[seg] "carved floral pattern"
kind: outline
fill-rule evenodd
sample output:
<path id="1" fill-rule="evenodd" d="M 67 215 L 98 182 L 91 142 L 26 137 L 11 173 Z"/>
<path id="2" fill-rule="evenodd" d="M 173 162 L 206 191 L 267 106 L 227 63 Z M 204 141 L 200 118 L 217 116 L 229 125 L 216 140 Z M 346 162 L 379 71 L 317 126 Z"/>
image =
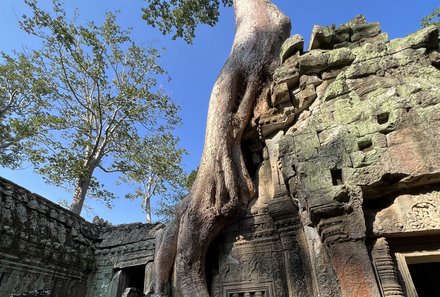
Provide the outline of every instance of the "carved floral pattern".
<path id="1" fill-rule="evenodd" d="M 416 195 L 405 194 L 397 197 L 392 205 L 375 213 L 373 228 L 373 232 L 377 235 L 395 233 L 440 229 L 440 192 L 435 191 Z"/>
<path id="2" fill-rule="evenodd" d="M 433 203 L 429 202 L 421 202 L 413 205 L 410 211 L 406 211 L 407 221 L 407 226 L 411 229 L 418 230 L 431 229 L 435 229 L 440 227 L 440 219 L 439 214 L 437 208 Z"/>

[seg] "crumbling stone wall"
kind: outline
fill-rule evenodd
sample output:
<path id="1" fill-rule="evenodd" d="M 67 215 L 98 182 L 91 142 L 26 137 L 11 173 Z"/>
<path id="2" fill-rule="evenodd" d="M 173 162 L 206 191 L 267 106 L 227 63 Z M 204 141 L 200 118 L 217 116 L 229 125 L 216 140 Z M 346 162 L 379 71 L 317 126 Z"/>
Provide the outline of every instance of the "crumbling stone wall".
<path id="1" fill-rule="evenodd" d="M 412 226 L 417 226 L 430 219 L 417 217 L 417 210 L 411 209 L 427 205 L 417 204 L 417 199 L 425 201 L 420 195 L 440 189 L 439 124 L 440 92 L 439 48 L 438 30 L 434 26 L 428 27 L 406 37 L 388 41 L 377 23 L 368 24 L 362 16 L 340 27 L 314 27 L 308 53 L 302 54 L 298 45 L 302 39 L 296 36 L 290 46 L 289 57 L 283 57 L 284 63 L 275 74 L 273 103 L 278 104 L 277 113 L 281 110 L 295 114 L 290 125 L 283 125 L 284 134 L 279 143 L 279 159 L 284 180 L 303 214 L 303 224 L 315 229 L 331 260 L 327 265 L 336 275 L 336 279 L 320 278 L 316 274 L 315 294 L 325 291 L 328 282 L 336 282 L 341 291 L 329 295 L 338 296 L 380 296 L 366 243 L 367 231 L 372 240 L 381 235 L 386 235 L 385 228 L 391 229 L 401 237 L 403 231 L 411 228 L 390 211 L 381 211 L 397 196 L 397 202 L 401 200 L 400 194 L 410 193 L 419 197 L 399 205 L 409 215 L 413 211 Z M 386 296 L 404 296 L 396 278 Z M 437 195 L 429 195 L 432 207 L 428 212 L 433 212 L 440 203 Z M 440 230 L 436 224 L 422 227 L 434 234 Z M 368 208 L 376 209 L 371 216 L 364 217 L 372 212 Z M 389 271 L 396 270 L 391 261 Z M 382 223 L 385 216 L 389 222 Z"/>
<path id="2" fill-rule="evenodd" d="M 55 296 L 77 297 L 85 295 L 88 275 L 94 268 L 93 243 L 98 237 L 98 228 L 80 217 L 43 198 L 24 189 L 0 177 L 0 296 L 39 290 L 49 291 Z"/>
<path id="3" fill-rule="evenodd" d="M 398 273 L 394 254 L 396 250 L 393 239 L 405 236 L 409 237 L 440 234 L 439 214 L 440 162 L 439 154 L 440 62 L 438 30 L 434 27 L 428 27 L 406 37 L 389 41 L 378 23 L 367 23 L 362 15 L 341 26 L 314 27 L 308 50 L 304 52 L 303 37 L 294 35 L 283 44 L 280 57 L 282 64 L 275 72 L 268 112 L 257 114 L 251 123 L 258 132 L 258 136 L 250 132 L 244 145 L 251 153 L 259 192 L 257 200 L 252 202 L 245 218 L 225 232 L 220 241 L 218 266 L 214 266 L 212 296 L 381 296 L 407 296 L 409 290 Z M 264 274 L 273 274 L 272 279 Z"/>
<path id="4" fill-rule="evenodd" d="M 126 288 L 136 286 L 133 282 L 134 273 L 139 275 L 137 279 L 140 284 L 136 284 L 139 291 L 144 292 L 150 283 L 152 276 L 152 264 L 154 259 L 155 245 L 155 235 L 157 231 L 164 227 L 161 223 L 149 224 L 134 223 L 115 226 L 108 226 L 100 234 L 96 248 L 95 254 L 96 268 L 93 274 L 90 276 L 87 293 L 86 297 L 118 297 L 122 295 Z M 136 266 L 136 270 L 132 269 Z"/>
<path id="5" fill-rule="evenodd" d="M 154 238 L 156 231 L 164 226 L 160 224 L 143 224 L 139 223 L 114 226 L 98 220 L 94 223 L 88 222 L 79 216 L 57 205 L 50 201 L 0 177 L 0 296 L 12 296 L 91 297 L 105 296 L 110 297 L 121 296 L 126 287 L 130 285 L 129 279 L 131 271 L 132 267 L 143 267 L 140 278 L 147 285 L 151 277 L 150 269 L 154 254 Z"/>

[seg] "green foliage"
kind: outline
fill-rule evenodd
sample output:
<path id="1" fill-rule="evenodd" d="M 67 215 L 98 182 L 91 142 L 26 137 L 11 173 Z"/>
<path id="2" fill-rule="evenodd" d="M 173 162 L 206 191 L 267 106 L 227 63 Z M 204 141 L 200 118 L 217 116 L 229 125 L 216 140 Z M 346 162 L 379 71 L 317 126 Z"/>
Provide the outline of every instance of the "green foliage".
<path id="1" fill-rule="evenodd" d="M 45 177 L 47 182 L 70 189 L 84 189 L 81 193 L 75 195 L 98 198 L 109 207 L 114 196 L 94 176 L 96 168 L 108 173 L 131 174 L 134 161 L 142 165 L 162 157 L 161 153 L 165 148 L 176 149 L 174 157 L 175 165 L 179 164 L 182 151 L 176 148 L 177 139 L 170 132 L 181 122 L 178 115 L 179 107 L 160 89 L 157 78 L 167 76 L 156 60 L 161 56 L 155 48 L 143 48 L 132 41 L 130 30 L 123 29 L 117 24 L 116 15 L 107 12 L 104 23 L 100 26 L 91 21 L 86 25 L 77 25 L 74 21 L 67 21 L 68 16 L 58 1 L 53 1 L 53 12 L 40 10 L 35 0 L 25 0 L 34 13 L 30 16 L 24 16 L 20 24 L 26 32 L 40 38 L 44 45 L 42 50 L 34 51 L 29 57 L 31 64 L 45 79 L 45 83 L 50 91 L 47 95 L 49 115 L 44 124 L 47 133 L 33 138 L 27 152 L 37 171 Z"/>
<path id="2" fill-rule="evenodd" d="M 205 24 L 213 26 L 217 23 L 219 15 L 219 8 L 221 3 L 226 6 L 232 6 L 232 0 L 194 0 L 190 1 L 186 0 L 146 0 L 148 4 L 146 8 L 143 9 L 143 19 L 146 20 L 148 24 L 159 29 L 164 34 L 174 33 L 173 39 L 180 38 L 185 38 L 183 39 L 190 44 L 195 36 L 195 29 L 198 24 Z"/>
<path id="3" fill-rule="evenodd" d="M 197 169 L 191 171 L 189 175 L 187 177 L 186 181 L 185 186 L 188 191 L 190 191 L 195 180 L 198 172 L 199 167 L 195 168 Z"/>
<path id="4" fill-rule="evenodd" d="M 429 26 L 430 25 L 434 25 L 438 28 L 440 29 L 440 7 L 436 9 L 430 14 L 422 19 L 422 26 L 425 27 Z"/>
<path id="5" fill-rule="evenodd" d="M 191 171 L 190 174 L 185 176 L 184 181 L 184 187 L 175 187 L 173 192 L 167 192 L 162 195 L 161 199 L 158 204 L 154 211 L 155 215 L 159 217 L 162 222 L 167 223 L 171 221 L 175 217 L 177 209 L 182 199 L 183 199 L 188 195 L 195 180 L 197 174 L 198 168 Z"/>
<path id="6" fill-rule="evenodd" d="M 0 52 L 0 160 L 0 165 L 14 168 L 20 165 L 24 157 L 24 141 L 30 137 L 34 136 L 41 132 L 41 125 L 46 117 L 44 110 L 46 105 L 45 96 L 50 90 L 46 85 L 44 79 L 39 71 L 25 55 L 21 54 L 16 54 L 12 56 Z"/>
<path id="7" fill-rule="evenodd" d="M 150 202 L 152 197 L 156 195 L 162 195 L 169 191 L 174 191 L 181 188 L 185 178 L 183 171 L 180 166 L 182 157 L 186 150 L 177 147 L 178 139 L 168 133 L 150 139 L 146 138 L 139 138 L 135 137 L 131 139 L 130 150 L 126 154 L 123 159 L 116 160 L 116 163 L 123 168 L 124 175 L 120 177 L 120 183 L 134 184 L 134 190 L 125 197 L 129 199 L 142 199 L 142 207 L 147 215 L 147 222 L 151 224 L 151 211 Z M 145 155 L 149 156 L 146 159 Z"/>

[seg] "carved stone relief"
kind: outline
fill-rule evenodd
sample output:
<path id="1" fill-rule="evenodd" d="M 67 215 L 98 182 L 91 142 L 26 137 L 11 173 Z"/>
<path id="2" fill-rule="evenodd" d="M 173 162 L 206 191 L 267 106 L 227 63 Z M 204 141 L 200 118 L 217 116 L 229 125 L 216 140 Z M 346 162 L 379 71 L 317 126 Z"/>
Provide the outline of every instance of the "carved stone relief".
<path id="1" fill-rule="evenodd" d="M 401 287 L 398 281 L 398 278 L 396 266 L 390 254 L 390 250 L 387 242 L 385 238 L 380 238 L 376 240 L 373 248 L 372 253 L 373 262 L 376 269 L 383 293 L 385 297 L 394 297 L 405 296 Z"/>
<path id="2" fill-rule="evenodd" d="M 374 214 L 373 233 L 377 235 L 387 234 L 389 235 L 404 232 L 429 231 L 440 229 L 440 214 L 439 210 L 440 204 L 440 192 L 434 191 L 431 192 L 417 195 L 407 194 L 401 195 L 395 198 L 392 205 L 386 208 L 381 210 Z"/>

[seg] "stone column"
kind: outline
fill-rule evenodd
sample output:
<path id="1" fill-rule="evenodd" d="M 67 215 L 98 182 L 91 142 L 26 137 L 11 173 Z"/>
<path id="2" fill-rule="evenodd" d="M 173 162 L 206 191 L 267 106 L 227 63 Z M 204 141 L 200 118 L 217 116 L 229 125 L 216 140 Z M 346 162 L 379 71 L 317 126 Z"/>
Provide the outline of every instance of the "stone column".
<path id="1" fill-rule="evenodd" d="M 377 239 L 374 245 L 372 252 L 372 256 L 374 264 L 376 268 L 377 272 L 381 285 L 384 297 L 400 297 L 405 295 L 398 281 L 397 270 L 394 262 L 390 254 L 388 243 L 384 237 Z"/>
<path id="2" fill-rule="evenodd" d="M 356 233 L 352 234 L 348 231 L 354 228 L 361 222 L 352 219 L 350 215 L 345 214 L 340 216 L 321 219 L 318 225 L 318 230 L 322 240 L 328 248 L 334 270 L 338 278 L 342 297 L 376 297 L 380 295 L 373 269 L 363 237 L 359 237 Z M 356 227 L 362 230 L 363 226 Z"/>
<path id="3" fill-rule="evenodd" d="M 310 296 L 310 291 L 309 284 L 306 273 L 307 267 L 304 267 L 304 262 L 308 263 L 308 261 L 303 261 L 308 258 L 306 248 L 301 246 L 297 237 L 301 231 L 300 228 L 300 222 L 298 214 L 298 209 L 293 202 L 293 200 L 287 195 L 276 197 L 269 202 L 269 212 L 275 222 L 276 228 L 279 234 L 283 249 L 285 271 L 288 290 L 288 296 L 302 297 L 306 297 Z"/>

